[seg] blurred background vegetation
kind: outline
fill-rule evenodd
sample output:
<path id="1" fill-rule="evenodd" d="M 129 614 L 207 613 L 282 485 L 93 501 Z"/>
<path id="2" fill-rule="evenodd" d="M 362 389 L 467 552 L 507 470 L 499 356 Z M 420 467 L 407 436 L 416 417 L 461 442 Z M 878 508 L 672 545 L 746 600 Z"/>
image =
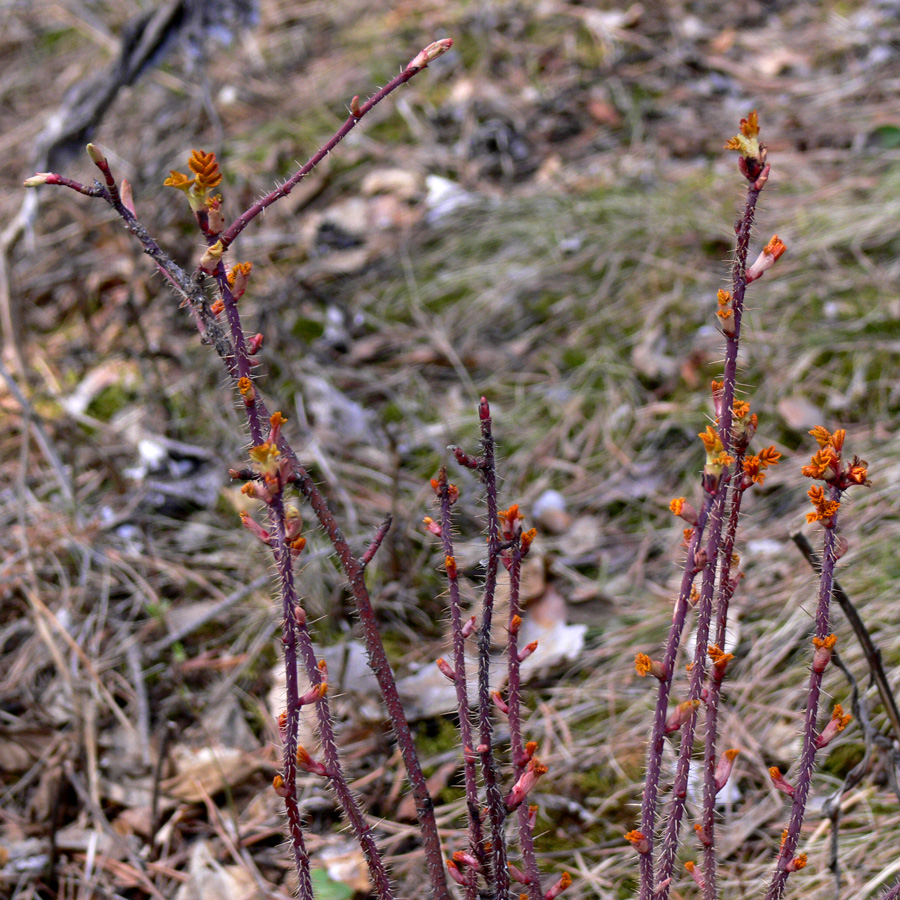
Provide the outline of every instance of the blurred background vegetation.
<path id="1" fill-rule="evenodd" d="M 677 582 L 681 530 L 667 510 L 672 495 L 697 496 L 701 432 L 711 417 L 708 382 L 718 375 L 723 345 L 714 318 L 716 289 L 726 284 L 742 180 L 723 144 L 750 110 L 757 108 L 772 168 L 750 257 L 776 231 L 789 247 L 776 269 L 749 290 L 740 380 L 760 419 L 759 446 L 775 443 L 786 460 L 747 501 L 734 637 L 738 659 L 723 721 L 725 746 L 739 746 L 738 789 L 722 823 L 725 897 L 750 896 L 777 846 L 786 808 L 767 786 L 767 765 L 789 766 L 796 754 L 814 582 L 788 535 L 803 524 L 806 485 L 799 474 L 816 424 L 849 429 L 848 449 L 868 459 L 874 486 L 845 503 L 842 583 L 859 605 L 897 685 L 900 649 L 896 609 L 900 386 L 895 373 L 900 344 L 900 23 L 895 2 L 751 3 L 401 2 L 115 3 L 35 0 L 0 4 L 2 158 L 0 306 L 7 380 L 0 387 L 0 519 L 6 539 L 0 578 L 1 889 L 16 897 L 275 897 L 291 893 L 273 774 L 279 629 L 264 554 L 238 526 L 243 499 L 225 473 L 244 458 L 247 442 L 217 362 L 130 237 L 103 205 L 47 188 L 24 197 L 20 181 L 47 166 L 84 182 L 93 178 L 83 139 L 103 146 L 117 175 L 132 182 L 138 216 L 182 264 L 197 260 L 200 243 L 182 196 L 161 186 L 195 146 L 219 155 L 227 213 L 237 213 L 304 161 L 344 120 L 351 97 L 381 86 L 429 41 L 450 35 L 455 48 L 373 112 L 310 179 L 244 233 L 233 256 L 255 264 L 242 309 L 249 332 L 264 332 L 259 386 L 290 419 L 288 431 L 361 549 L 387 512 L 396 520 L 369 578 L 390 646 L 411 698 L 451 850 L 461 797 L 451 723 L 425 674 L 446 644 L 438 553 L 420 525 L 432 502 L 428 484 L 454 444 L 476 450 L 478 396 L 487 394 L 495 414 L 505 505 L 518 501 L 540 530 L 526 591 L 546 655 L 531 674 L 529 731 L 551 769 L 537 793 L 544 869 L 572 872 L 578 897 L 631 897 L 634 854 L 620 837 L 635 821 L 651 697 L 631 667 L 636 650 L 654 651 L 665 632 Z M 394 752 L 354 666 L 356 644 L 347 596 L 322 536 L 312 530 L 301 583 L 322 642 L 345 664 L 343 730 L 349 765 L 393 855 L 402 896 L 414 896 L 421 865 Z M 879 764 L 844 801 L 841 897 L 867 898 L 896 871 L 897 804 Z M 365 877 L 328 794 L 313 777 L 303 784 L 323 898 L 365 896 Z M 789 896 L 835 897 L 821 804 L 863 754 L 859 730 L 848 729 L 824 762 L 803 843 L 811 865 L 794 879 Z M 76 92 L 108 90 L 123 41 L 162 8 L 165 39 L 130 83 L 110 93 L 98 123 L 76 139 L 56 140 Z M 449 466 L 461 488 L 460 551 L 474 599 L 483 542 L 478 484 Z M 835 614 L 842 655 L 865 688 L 867 669 L 847 625 Z M 846 704 L 850 688 L 835 672 L 826 687 Z"/>

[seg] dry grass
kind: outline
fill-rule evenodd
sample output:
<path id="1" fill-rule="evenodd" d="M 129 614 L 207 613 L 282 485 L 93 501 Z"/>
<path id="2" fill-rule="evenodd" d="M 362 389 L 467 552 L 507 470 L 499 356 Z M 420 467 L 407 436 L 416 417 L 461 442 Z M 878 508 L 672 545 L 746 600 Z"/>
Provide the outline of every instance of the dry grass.
<path id="1" fill-rule="evenodd" d="M 813 580 L 787 538 L 802 520 L 805 488 L 798 472 L 811 424 L 849 427 L 849 447 L 868 459 L 875 486 L 847 506 L 843 582 L 875 635 L 896 686 L 900 655 L 896 608 L 900 403 L 895 372 L 899 347 L 897 25 L 882 5 L 748 5 L 740 18 L 711 5 L 650 4 L 634 19 L 577 5 L 395 3 L 382 10 L 347 0 L 336 3 L 264 3 L 259 26 L 191 71 L 179 49 L 118 97 L 94 137 L 134 186 L 138 212 L 162 243 L 190 259 L 198 246 L 181 205 L 157 186 L 194 145 L 221 153 L 232 210 L 248 202 L 331 132 L 351 96 L 385 80 L 428 39 L 452 34 L 458 50 L 378 112 L 306 188 L 272 211 L 237 251 L 256 265 L 244 314 L 267 335 L 265 390 L 280 402 L 359 547 L 388 510 L 396 528 L 371 574 L 390 640 L 404 672 L 439 655 L 443 633 L 433 550 L 417 525 L 430 503 L 426 487 L 451 442 L 473 448 L 477 394 L 488 393 L 496 411 L 506 500 L 528 507 L 549 487 L 563 492 L 571 520 L 540 538 L 546 581 L 566 602 L 567 621 L 590 626 L 580 658 L 532 682 L 530 731 L 552 768 L 539 793 L 545 870 L 571 870 L 578 897 L 628 897 L 636 866 L 621 836 L 635 816 L 651 698 L 630 666 L 635 650 L 656 648 L 665 630 L 677 576 L 679 530 L 665 508 L 671 495 L 696 493 L 699 432 L 710 414 L 705 388 L 722 352 L 711 309 L 726 270 L 738 180 L 719 149 L 741 115 L 758 106 L 774 169 L 759 227 L 784 237 L 790 252 L 753 292 L 742 379 L 761 419 L 760 440 L 783 448 L 789 459 L 749 506 L 744 532 L 738 664 L 726 695 L 725 741 L 741 747 L 741 803 L 723 816 L 725 897 L 755 896 L 786 814 L 765 781 L 765 768 L 795 757 Z M 38 218 L 4 232 L 10 308 L 21 329 L 24 374 L 5 356 L 28 400 L 27 411 L 5 387 L 0 394 L 0 513 L 7 549 L 0 571 L 1 845 L 11 851 L 0 891 L 16 897 L 171 897 L 288 895 L 278 800 L 268 788 L 276 758 L 267 695 L 277 663 L 265 558 L 236 526 L 236 494 L 215 479 L 243 457 L 244 439 L 214 361 L 125 234 L 101 207 L 44 190 Z M 34 141 L 65 91 L 112 58 L 119 29 L 142 5 L 37 2 L 0 8 L 3 118 L 2 222 L 14 221 Z M 847 798 L 842 831 L 843 897 L 873 897 L 895 869 L 898 804 L 877 770 Z M 158 506 L 130 476 L 142 438 L 180 440 L 209 492 L 200 507 Z M 403 790 L 382 728 L 349 715 L 343 731 L 350 767 L 374 816 L 392 819 Z M 352 634 L 345 593 L 315 533 L 302 583 L 327 644 Z M 812 810 L 803 843 L 811 865 L 793 880 L 790 897 L 834 897 L 827 861 L 829 829 Z M 455 828 L 452 754 L 440 718 L 421 723 L 422 744 L 443 793 L 442 827 Z M 304 787 L 316 853 L 342 843 L 333 803 L 313 778 Z M 412 823 L 382 824 L 405 897 L 419 875 Z M 432 222 L 424 176 L 437 174 L 468 191 L 466 206 Z M 474 561 L 480 525 L 476 486 L 460 476 Z M 863 685 L 866 665 L 838 616 L 841 653 Z M 374 175 L 382 180 L 357 209 L 340 209 Z M 352 227 L 364 215 L 386 223 L 358 241 Z M 80 155 L 60 164 L 72 177 L 91 177 Z M 836 672 L 826 686 L 841 701 L 849 691 Z M 826 772 L 814 784 L 820 798 L 839 782 Z M 197 754 L 218 746 L 217 762 Z"/>

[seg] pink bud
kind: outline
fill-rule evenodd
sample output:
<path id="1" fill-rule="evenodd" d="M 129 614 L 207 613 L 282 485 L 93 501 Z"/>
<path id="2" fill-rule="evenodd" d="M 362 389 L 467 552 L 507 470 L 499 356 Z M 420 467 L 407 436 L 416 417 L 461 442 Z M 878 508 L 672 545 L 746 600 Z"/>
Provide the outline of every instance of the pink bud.
<path id="1" fill-rule="evenodd" d="M 680 729 L 690 718 L 700 704 L 700 700 L 684 701 L 677 706 L 667 718 L 665 726 L 665 733 L 669 734 Z"/>
<path id="2" fill-rule="evenodd" d="M 751 267 L 747 270 L 746 279 L 747 285 L 761 277 L 763 274 L 774 266 L 776 262 L 785 251 L 786 247 L 776 234 L 770 240 Z"/>
<path id="3" fill-rule="evenodd" d="M 467 886 L 468 880 L 459 869 L 455 862 L 448 860 L 447 865 L 448 872 L 453 880 L 458 884 L 462 886 Z"/>
<path id="4" fill-rule="evenodd" d="M 794 797 L 795 789 L 791 784 L 786 781 L 780 771 L 777 767 L 771 767 L 768 771 L 773 785 L 776 789 L 784 793 L 790 797 Z"/>
<path id="5" fill-rule="evenodd" d="M 499 691 L 492 691 L 491 697 L 494 704 L 503 714 L 508 715 L 509 713 L 509 707 L 505 700 L 504 701 Z"/>
<path id="6" fill-rule="evenodd" d="M 481 460 L 466 453 L 458 447 L 453 447 L 451 448 L 458 463 L 466 468 L 477 469 L 481 464 Z"/>
<path id="7" fill-rule="evenodd" d="M 43 173 L 38 173 L 26 179 L 23 183 L 23 187 L 35 187 L 47 184 L 59 184 L 59 177 L 56 173 L 41 172 Z"/>
<path id="8" fill-rule="evenodd" d="M 469 853 L 462 851 L 457 851 L 453 853 L 453 860 L 459 865 L 463 865 L 478 870 L 481 868 L 477 859 Z"/>
<path id="9" fill-rule="evenodd" d="M 472 616 L 462 627 L 461 632 L 463 639 L 467 638 L 474 632 L 476 623 L 476 617 Z"/>
<path id="10" fill-rule="evenodd" d="M 257 333 L 248 340 L 248 354 L 252 356 L 256 355 L 262 347 L 264 338 L 261 333 Z"/>
<path id="11" fill-rule="evenodd" d="M 309 773 L 322 776 L 327 776 L 328 772 L 325 766 L 313 759 L 303 746 L 298 746 L 296 753 L 296 763 L 298 768 Z"/>
<path id="12" fill-rule="evenodd" d="M 323 699 L 327 692 L 328 686 L 327 681 L 323 681 L 318 684 L 313 686 L 298 699 L 298 706 L 307 705 L 317 703 Z"/>
<path id="13" fill-rule="evenodd" d="M 624 835 L 625 840 L 632 844 L 633 848 L 640 854 L 644 855 L 650 852 L 650 843 L 643 833 L 638 830 L 632 830 Z"/>
<path id="14" fill-rule="evenodd" d="M 816 738 L 816 748 L 820 749 L 826 746 L 833 740 L 836 735 L 842 731 L 850 721 L 852 717 L 848 714 L 844 714 L 841 704 L 835 704 L 830 721 L 822 731 Z"/>
<path id="15" fill-rule="evenodd" d="M 512 880 L 522 884 L 527 884 L 531 883 L 529 878 L 517 867 L 513 863 L 508 863 L 508 869 Z"/>
<path id="16" fill-rule="evenodd" d="M 694 559 L 694 569 L 695 575 L 705 569 L 708 563 L 708 557 L 706 549 L 702 548 L 695 552 Z"/>
<path id="17" fill-rule="evenodd" d="M 734 767 L 734 762 L 740 751 L 735 749 L 730 749 L 725 751 L 719 759 L 716 767 L 714 777 L 716 792 L 720 791 L 724 787 L 731 775 Z"/>
<path id="18" fill-rule="evenodd" d="M 214 273 L 223 255 L 225 249 L 220 240 L 206 249 L 199 262 L 199 268 L 205 273 L 210 275 Z"/>
<path id="19" fill-rule="evenodd" d="M 450 664 L 446 662 L 443 658 L 439 658 L 436 662 L 436 664 L 441 673 L 451 681 L 455 682 L 457 677 L 456 672 Z"/>
<path id="20" fill-rule="evenodd" d="M 526 769 L 518 779 L 506 799 L 506 806 L 511 811 L 521 805 L 540 777 L 548 771 L 547 767 L 535 759 L 531 759 Z"/>
<path id="21" fill-rule="evenodd" d="M 701 872 L 696 867 L 695 863 L 692 861 L 685 862 L 685 867 L 691 875 L 696 884 L 701 890 L 705 890 L 706 884 L 705 880 Z"/>
<path id="22" fill-rule="evenodd" d="M 517 658 L 520 663 L 527 659 L 531 655 L 534 653 L 538 646 L 539 642 L 536 640 L 531 642 L 524 648 L 520 651 Z"/>
<path id="23" fill-rule="evenodd" d="M 136 215 L 135 207 L 133 199 L 133 192 L 131 184 L 128 180 L 123 178 L 120 187 L 120 197 L 123 205 L 134 215 Z"/>
<path id="24" fill-rule="evenodd" d="M 269 545 L 271 541 L 271 537 L 268 531 L 264 530 L 247 512 L 242 512 L 241 517 L 242 525 L 252 534 L 265 544 Z"/>
<path id="25" fill-rule="evenodd" d="M 813 637 L 813 644 L 815 649 L 812 667 L 813 671 L 820 674 L 824 671 L 830 661 L 836 642 L 836 635 L 832 634 L 824 638 Z"/>
<path id="26" fill-rule="evenodd" d="M 564 872 L 557 882 L 544 894 L 544 900 L 553 900 L 557 897 L 571 885 L 572 881 L 571 877 L 568 872 Z"/>
<path id="27" fill-rule="evenodd" d="M 430 63 L 449 50 L 453 43 L 452 39 L 446 38 L 431 43 L 414 57 L 407 66 L 406 69 L 420 69 L 425 67 Z"/>

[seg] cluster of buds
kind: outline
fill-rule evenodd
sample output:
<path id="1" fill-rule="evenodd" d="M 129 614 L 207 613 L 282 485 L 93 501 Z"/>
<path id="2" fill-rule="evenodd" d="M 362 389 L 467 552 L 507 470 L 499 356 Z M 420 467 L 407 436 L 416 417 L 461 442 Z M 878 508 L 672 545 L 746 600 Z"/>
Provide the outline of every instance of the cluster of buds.
<path id="1" fill-rule="evenodd" d="M 664 665 L 660 662 L 652 659 L 645 653 L 638 653 L 635 658 L 635 665 L 636 673 L 641 677 L 645 677 L 651 675 L 664 682 L 666 678 L 666 673 Z"/>
<path id="2" fill-rule="evenodd" d="M 721 683 L 729 664 L 734 658 L 733 654 L 725 652 L 715 644 L 708 645 L 708 655 L 712 663 L 711 673 L 711 677 L 714 682 Z"/>
<path id="3" fill-rule="evenodd" d="M 277 411 L 270 416 L 270 430 L 266 441 L 250 449 L 249 453 L 252 463 L 252 473 L 254 477 L 242 486 L 241 493 L 270 505 L 282 495 L 284 486 L 292 480 L 293 475 L 290 461 L 282 455 L 277 446 L 281 436 L 281 430 L 287 419 Z M 306 538 L 302 537 L 303 520 L 296 507 L 288 503 L 284 510 L 284 528 L 286 541 L 294 558 L 300 554 L 306 545 Z M 265 544 L 271 545 L 272 537 L 271 533 L 258 524 L 246 511 L 241 511 L 242 524 Z"/>
<path id="4" fill-rule="evenodd" d="M 733 403 L 732 432 L 732 444 L 737 452 L 742 452 L 746 449 L 756 432 L 758 425 L 758 418 L 756 414 L 750 412 L 750 402 L 739 400 Z"/>
<path id="5" fill-rule="evenodd" d="M 642 832 L 638 830 L 632 830 L 624 835 L 625 840 L 629 842 L 636 851 L 640 854 L 646 854 L 650 852 L 650 842 Z"/>
<path id="6" fill-rule="evenodd" d="M 523 524 L 524 519 L 520 512 L 518 504 L 513 504 L 509 509 L 497 511 L 500 522 L 500 533 L 505 545 L 500 557 L 507 570 L 511 568 L 513 559 L 512 554 L 513 549 L 518 545 L 521 559 L 526 556 L 537 534 L 537 530 L 533 528 L 523 532 Z"/>
<path id="7" fill-rule="evenodd" d="M 473 885 L 482 865 L 479 862 L 472 854 L 461 851 L 456 851 L 451 859 L 446 862 L 449 875 L 458 884 L 465 887 Z"/>
<path id="8" fill-rule="evenodd" d="M 832 434 L 822 426 L 817 426 L 809 432 L 817 441 L 819 448 L 812 458 L 809 465 L 803 467 L 802 474 L 807 477 L 824 481 L 840 490 L 844 490 L 855 485 L 867 486 L 871 483 L 867 479 L 867 462 L 856 456 L 846 465 L 842 465 L 842 451 L 846 433 L 844 429 L 838 429 Z"/>
<path id="9" fill-rule="evenodd" d="M 800 854 L 796 857 L 792 857 L 785 853 L 785 847 L 788 835 L 788 829 L 782 831 L 779 855 L 779 866 L 784 872 L 791 873 L 804 869 L 807 864 L 807 858 L 806 854 Z"/>
<path id="10" fill-rule="evenodd" d="M 725 452 L 723 443 L 717 429 L 712 426 L 707 426 L 706 430 L 698 435 L 703 443 L 706 453 L 706 462 L 703 469 L 702 482 L 704 490 L 708 493 L 715 493 L 719 486 L 725 467 L 734 462 L 734 457 Z"/>
<path id="11" fill-rule="evenodd" d="M 765 448 L 755 455 L 746 456 L 742 462 L 743 474 L 738 486 L 740 490 L 745 490 L 753 484 L 762 485 L 766 479 L 764 470 L 779 463 L 782 454 L 772 446 Z"/>
<path id="12" fill-rule="evenodd" d="M 814 485 L 808 490 L 808 495 L 814 508 L 814 512 L 808 513 L 805 518 L 809 524 L 818 521 L 826 528 L 834 528 L 835 518 L 840 506 L 840 501 L 826 497 L 824 489 L 818 485 Z"/>
<path id="13" fill-rule="evenodd" d="M 215 154 L 194 149 L 187 163 L 194 178 L 173 169 L 163 185 L 183 191 L 202 231 L 207 234 L 217 235 L 225 228 L 221 210 L 222 199 L 220 195 L 209 193 L 223 181 Z"/>
<path id="14" fill-rule="evenodd" d="M 732 293 L 721 288 L 717 293 L 717 310 L 716 314 L 720 320 L 721 326 L 724 333 L 729 336 L 735 335 L 736 329 L 736 323 L 734 314 Z"/>
<path id="15" fill-rule="evenodd" d="M 766 163 L 767 150 L 765 146 L 758 141 L 759 125 L 757 112 L 753 110 L 746 119 L 740 119 L 739 133 L 728 140 L 724 146 L 725 149 L 737 151 L 741 154 L 739 160 L 739 169 L 747 180 L 753 182 L 753 187 L 760 191 L 765 184 L 768 176 L 768 167 Z"/>

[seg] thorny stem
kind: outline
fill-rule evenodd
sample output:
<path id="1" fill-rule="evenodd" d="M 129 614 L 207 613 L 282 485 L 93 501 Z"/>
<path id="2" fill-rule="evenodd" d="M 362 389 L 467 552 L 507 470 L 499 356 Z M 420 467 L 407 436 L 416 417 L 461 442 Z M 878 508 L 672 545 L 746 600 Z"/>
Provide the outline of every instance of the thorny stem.
<path id="1" fill-rule="evenodd" d="M 735 253 L 732 268 L 732 302 L 734 321 L 734 334 L 726 334 L 726 351 L 723 375 L 723 389 L 722 408 L 719 426 L 719 433 L 726 453 L 732 449 L 732 421 L 737 379 L 737 365 L 744 297 L 747 286 L 746 263 L 757 203 L 762 188 L 757 188 L 754 181 L 748 187 L 744 210 L 735 227 L 736 237 Z"/>
<path id="2" fill-rule="evenodd" d="M 218 238 L 226 250 L 250 222 L 271 205 L 289 194 L 295 186 L 313 170 L 343 139 L 373 107 L 399 87 L 410 80 L 421 71 L 422 67 L 408 67 L 378 91 L 355 112 L 350 115 L 334 135 L 299 170 L 280 186 L 272 191 L 240 215 Z"/>
<path id="3" fill-rule="evenodd" d="M 381 900 L 393 900 L 394 894 L 387 871 L 371 830 L 351 791 L 342 767 L 334 732 L 333 720 L 328 699 L 326 694 L 315 705 L 320 741 L 330 784 L 364 854 L 377 893 Z M 292 614 L 298 605 L 293 579 L 289 585 L 293 592 L 291 622 L 298 638 L 299 650 L 309 682 L 313 687 L 322 683 L 322 674 L 318 667 L 311 636 L 304 618 Z M 279 545 L 284 538 L 284 507 L 282 498 L 277 496 L 272 506 L 273 515 L 280 520 L 276 532 Z M 292 723 L 291 714 L 296 707 L 294 723 L 299 724 L 299 694 L 287 692 L 289 727 Z M 280 546 L 281 557 L 290 557 L 290 547 Z"/>
<path id="4" fill-rule="evenodd" d="M 370 544 L 360 560 L 360 564 L 365 568 L 372 560 L 389 532 L 393 518 L 389 513 L 377 531 Z"/>
<path id="5" fill-rule="evenodd" d="M 469 827 L 469 850 L 483 868 L 485 860 L 481 814 L 479 803 L 475 753 L 472 740 L 472 724 L 470 716 L 467 686 L 466 659 L 458 574 L 453 564 L 447 570 L 454 660 L 453 667 L 456 674 L 454 682 L 463 754 L 464 778 Z M 454 559 L 451 505 L 446 468 L 441 468 L 438 478 L 441 519 L 441 537 L 445 559 Z M 473 900 L 477 895 L 477 879 L 472 871 L 465 887 L 466 900 Z"/>
<path id="6" fill-rule="evenodd" d="M 382 641 L 365 582 L 364 565 L 353 554 L 324 498 L 282 433 L 277 448 L 291 461 L 294 481 L 310 505 L 332 544 L 348 581 L 361 623 L 370 664 L 379 686 L 407 772 L 416 806 L 434 900 L 450 900 L 433 805 Z M 52 173 L 42 182 L 67 187 L 85 195 L 102 199 L 112 206 L 130 231 L 191 309 L 202 339 L 214 346 L 233 381 L 250 375 L 241 370 L 249 366 L 245 347 L 236 351 L 225 336 L 210 308 L 201 271 L 191 277 L 163 252 L 131 210 L 124 206 L 116 191 L 96 183 L 92 188 Z M 423 66 L 409 67 L 360 107 L 311 160 L 283 186 L 273 192 L 237 219 L 221 237 L 225 247 L 264 209 L 282 197 L 339 143 L 365 113 L 392 91 L 419 73 Z M 286 797 L 291 839 L 298 870 L 306 856 L 296 800 Z M 263 436 L 261 424 L 269 415 L 265 402 L 257 393 L 249 418 L 253 439 Z M 295 777 L 295 744 L 291 753 L 286 746 L 286 765 Z M 239 318 L 229 315 L 229 324 L 240 329 Z M 282 591 L 283 604 L 289 602 Z M 294 781 L 285 777 L 286 785 Z"/>
<path id="7" fill-rule="evenodd" d="M 324 497 L 282 434 L 279 443 L 279 449 L 291 460 L 295 483 L 311 507 L 333 546 L 348 581 L 356 609 L 361 623 L 370 666 L 377 681 L 407 773 L 416 806 L 430 879 L 436 900 L 449 900 L 440 841 L 431 798 L 389 662 L 384 649 L 378 625 L 365 582 L 365 570 L 354 555 Z M 264 407 L 260 397 L 258 402 Z"/>
<path id="8" fill-rule="evenodd" d="M 640 885 L 639 900 L 650 900 L 653 889 L 653 859 L 652 850 L 659 791 L 659 782 L 665 738 L 665 726 L 675 662 L 686 618 L 693 583 L 696 576 L 695 559 L 711 509 L 714 496 L 706 495 L 692 536 L 688 545 L 684 571 L 662 664 L 665 676 L 659 683 L 654 711 L 653 729 L 650 743 L 642 802 L 640 830 L 650 845 L 650 851 L 639 856 Z"/>
<path id="9" fill-rule="evenodd" d="M 726 489 L 723 483 L 714 499 L 710 519 L 706 551 L 709 562 L 703 572 L 697 617 L 695 648 L 688 697 L 688 701 L 700 700 L 705 673 L 712 605 L 716 576 L 716 563 Z M 696 710 L 681 727 L 680 748 L 675 780 L 672 789 L 672 798 L 657 878 L 657 896 L 662 900 L 668 897 L 672 874 L 679 842 L 679 831 L 685 808 L 695 730 L 698 716 Z"/>
<path id="10" fill-rule="evenodd" d="M 712 677 L 707 686 L 704 756 L 704 786 L 703 803 L 700 824 L 709 841 L 703 848 L 704 864 L 703 868 L 705 900 L 717 900 L 717 876 L 715 850 L 715 800 L 718 792 L 715 781 L 715 772 L 717 760 L 718 715 L 722 681 Z M 728 614 L 729 607 L 737 582 L 731 578 L 731 569 L 743 491 L 740 486 L 736 485 L 732 488 L 731 506 L 724 544 L 722 548 L 716 612 L 716 632 L 714 642 L 723 652 L 726 644 Z M 744 453 L 737 453 L 734 469 L 737 474 L 741 471 Z"/>
<path id="11" fill-rule="evenodd" d="M 487 807 L 491 825 L 493 883 L 490 896 L 499 900 L 507 900 L 509 889 L 509 878 L 504 831 L 506 809 L 501 790 L 492 744 L 491 698 L 489 684 L 492 618 L 500 549 L 500 542 L 494 446 L 490 410 L 486 398 L 482 396 L 479 409 L 482 440 L 482 457 L 481 470 L 484 481 L 487 506 L 488 536 L 488 552 L 486 576 L 484 585 L 482 618 L 478 641 L 478 682 L 479 754 L 481 758 Z"/>
<path id="12" fill-rule="evenodd" d="M 823 674 L 815 666 L 811 668 L 807 697 L 807 706 L 804 725 L 803 742 L 798 774 L 795 780 L 790 819 L 765 900 L 778 900 L 782 897 L 789 873 L 787 865 L 794 858 L 805 813 L 816 751 L 817 717 Z M 830 605 L 832 594 L 836 556 L 835 516 L 825 530 L 814 637 L 824 640 L 829 634 Z M 840 488 L 833 485 L 828 488 L 829 500 L 838 501 L 841 495 Z"/>
<path id="13" fill-rule="evenodd" d="M 641 854 L 639 863 L 640 877 L 639 900 L 649 900 L 654 893 L 653 848 L 665 724 L 675 660 L 686 616 L 688 599 L 694 576 L 695 556 L 705 522 L 704 513 L 708 513 L 711 504 L 723 502 L 728 480 L 724 475 L 715 495 L 705 495 L 703 511 L 688 549 L 684 575 L 663 663 L 666 676 L 659 686 L 642 804 L 641 831 L 650 846 L 649 852 Z M 732 301 L 734 320 L 734 334 L 726 334 L 723 396 L 718 430 L 725 452 L 729 451 L 733 443 L 731 431 L 736 384 L 737 364 L 743 303 L 747 284 L 746 262 L 756 206 L 764 179 L 749 183 L 743 212 L 735 227 L 736 245 L 732 273 Z M 718 522 L 715 536 L 711 536 L 708 545 L 716 549 L 708 554 L 708 565 L 716 569 L 721 526 L 721 508 L 713 520 Z"/>
<path id="14" fill-rule="evenodd" d="M 232 337 L 234 378 L 251 378 L 252 369 L 240 315 L 228 281 L 224 263 L 220 261 L 214 276 L 217 289 L 224 303 L 226 317 Z M 252 446 L 257 446 L 263 443 L 264 438 L 263 421 L 255 402 L 245 404 Z"/>
<path id="15" fill-rule="evenodd" d="M 511 749 L 515 779 L 522 770 L 527 761 L 522 737 L 521 720 L 521 685 L 518 640 L 518 628 L 513 626 L 513 620 L 520 615 L 520 594 L 522 557 L 521 544 L 517 541 L 513 548 L 509 573 L 510 583 L 508 641 L 508 695 L 507 699 Z M 519 842 L 524 864 L 524 872 L 528 879 L 528 892 L 532 900 L 543 900 L 539 867 L 536 860 L 532 824 L 527 802 L 520 804 L 517 810 Z"/>
<path id="16" fill-rule="evenodd" d="M 900 744 L 900 712 L 884 667 L 880 651 L 876 646 L 869 631 L 852 600 L 836 579 L 833 586 L 833 598 L 839 605 L 856 636 L 864 655 L 872 678 L 877 688 L 886 714 L 890 723 L 894 741 Z M 791 538 L 816 573 L 821 571 L 821 561 L 806 536 L 801 532 L 792 533 Z"/>
<path id="17" fill-rule="evenodd" d="M 284 651 L 287 705 L 287 719 L 283 736 L 283 758 L 284 800 L 288 823 L 289 836 L 299 880 L 299 895 L 302 900 L 314 900 L 308 853 L 305 847 L 302 825 L 302 818 L 296 795 L 296 757 L 300 710 L 298 702 L 291 703 L 289 699 L 300 697 L 297 672 L 297 634 L 295 624 L 296 595 L 291 554 L 285 537 L 283 504 L 279 497 L 279 505 L 269 512 L 275 538 L 273 547 L 282 603 L 282 636 Z"/>

